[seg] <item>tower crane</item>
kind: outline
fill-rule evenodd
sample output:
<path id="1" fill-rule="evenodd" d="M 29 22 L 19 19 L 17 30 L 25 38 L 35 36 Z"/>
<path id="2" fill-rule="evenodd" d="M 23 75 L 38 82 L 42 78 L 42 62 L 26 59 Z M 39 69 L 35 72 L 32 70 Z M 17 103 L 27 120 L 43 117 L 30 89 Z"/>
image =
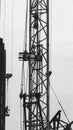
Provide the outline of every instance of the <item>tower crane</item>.
<path id="1" fill-rule="evenodd" d="M 21 129 L 24 130 L 51 130 L 49 129 L 58 130 L 60 129 L 65 130 L 71 130 L 71 126 L 73 123 L 63 121 L 60 119 L 61 115 L 61 111 L 59 110 L 54 117 L 53 117 L 50 122 L 49 116 L 50 118 L 49 105 L 49 92 L 50 84 L 49 79 L 52 72 L 49 69 L 49 0 L 27 0 L 26 9 L 26 14 L 25 33 L 25 39 L 23 50 L 24 51 L 19 53 L 19 60 L 22 61 L 22 72 L 21 83 L 20 98 L 20 102 L 22 101 L 21 106 L 23 103 L 23 111 L 21 107 L 22 112 L 21 115 Z M 23 122 L 23 127 L 22 124 L 22 120 Z"/>
<path id="2" fill-rule="evenodd" d="M 25 91 L 20 93 L 20 99 L 23 99 L 23 105 L 24 121 L 23 121 L 25 126 L 25 130 L 49 130 L 49 1 L 47 0 L 29 0 L 29 4 L 28 2 L 29 8 L 29 40 L 28 45 L 29 49 L 26 49 L 25 47 L 24 51 L 19 53 L 19 59 L 23 61 L 24 63 L 24 68 L 25 66 L 25 62 L 28 62 L 29 66 L 29 75 L 28 79 L 29 83 L 27 92 Z"/>

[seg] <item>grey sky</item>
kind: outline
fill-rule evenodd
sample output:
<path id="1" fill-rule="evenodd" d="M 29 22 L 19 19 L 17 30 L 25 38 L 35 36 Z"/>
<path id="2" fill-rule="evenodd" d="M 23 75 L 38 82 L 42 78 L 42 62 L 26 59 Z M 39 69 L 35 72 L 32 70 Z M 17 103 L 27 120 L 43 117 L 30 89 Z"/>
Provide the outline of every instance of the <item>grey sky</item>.
<path id="1" fill-rule="evenodd" d="M 73 12 L 73 7 L 72 9 L 73 1 L 71 0 L 65 0 L 59 1 L 61 0 L 56 0 L 52 2 L 52 23 L 53 21 L 52 28 L 52 38 L 51 49 L 52 53 L 51 54 L 52 62 L 51 64 L 53 73 L 51 77 L 51 84 L 52 84 L 54 89 L 57 94 L 57 95 L 63 106 L 70 120 L 73 120 L 73 113 L 72 111 L 73 107 L 72 102 L 73 94 L 72 89 L 73 91 L 73 35 L 72 37 L 73 31 L 73 16 L 72 18 Z M 56 101 L 52 100 L 52 97 L 51 97 L 51 101 L 54 105 L 54 103 Z M 53 112 L 52 105 L 51 103 L 51 111 Z M 57 110 L 58 104 L 55 109 Z"/>

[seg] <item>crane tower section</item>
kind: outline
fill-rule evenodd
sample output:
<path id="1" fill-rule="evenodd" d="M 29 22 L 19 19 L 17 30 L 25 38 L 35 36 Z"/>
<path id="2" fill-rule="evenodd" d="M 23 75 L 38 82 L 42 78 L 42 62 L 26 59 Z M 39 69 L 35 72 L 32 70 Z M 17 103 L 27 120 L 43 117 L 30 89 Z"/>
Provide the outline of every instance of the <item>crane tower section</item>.
<path id="1" fill-rule="evenodd" d="M 29 48 L 27 51 L 25 48 L 24 52 L 20 52 L 19 55 L 19 59 L 23 61 L 25 65 L 25 62 L 28 62 L 29 64 L 29 75 L 28 79 L 29 83 L 28 88 L 28 92 L 24 92 L 26 91 L 20 93 L 20 99 L 24 100 L 23 101 L 23 110 L 24 116 L 23 120 L 24 126 L 25 127 L 24 130 L 49 130 L 49 75 L 50 77 L 49 68 L 49 0 L 29 0 L 29 45 L 28 43 Z"/>

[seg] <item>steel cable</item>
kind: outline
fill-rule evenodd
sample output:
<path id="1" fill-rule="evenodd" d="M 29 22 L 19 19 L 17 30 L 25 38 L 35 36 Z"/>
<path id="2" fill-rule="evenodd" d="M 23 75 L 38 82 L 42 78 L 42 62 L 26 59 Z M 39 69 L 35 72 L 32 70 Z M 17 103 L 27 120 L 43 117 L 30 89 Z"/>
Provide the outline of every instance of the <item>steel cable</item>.
<path id="1" fill-rule="evenodd" d="M 14 37 L 14 33 L 13 29 L 14 25 L 14 0 L 12 0 L 12 40 L 11 53 L 11 71 L 13 74 L 13 47 Z"/>
<path id="2" fill-rule="evenodd" d="M 5 42 L 5 26 L 6 22 L 5 24 L 6 20 L 6 0 L 4 0 L 4 22 L 3 20 L 4 24 L 3 22 L 4 26 L 3 24 L 4 28 L 3 32 L 4 44 Z"/>
<path id="3" fill-rule="evenodd" d="M 69 124 L 70 122 L 65 111 L 63 107 L 56 94 L 52 86 L 50 85 L 51 88 L 58 102 L 58 103 L 60 106 L 68 122 Z M 52 12 L 53 8 L 52 10 L 52 4 L 53 4 L 52 0 L 51 1 L 51 13 L 50 11 L 51 15 L 50 13 L 51 17 L 50 15 L 51 21 L 51 28 L 50 33 L 51 31 L 50 38 L 50 44 L 51 46 L 52 40 L 52 24 L 53 26 L 52 21 L 52 16 L 53 18 L 52 14 L 53 16 Z M 52 47 L 50 47 L 50 48 L 51 48 Z M 51 54 L 50 55 L 51 57 Z M 51 62 L 51 61 L 50 60 L 50 62 Z"/>
<path id="4" fill-rule="evenodd" d="M 55 96 L 57 101 L 58 101 L 58 103 L 62 110 L 68 122 L 69 124 L 70 122 L 65 111 L 63 107 L 56 94 L 51 84 L 50 86 Z"/>
<path id="5" fill-rule="evenodd" d="M 27 29 L 28 17 L 28 0 L 27 0 L 26 5 L 26 17 L 25 22 L 24 35 L 25 35 L 24 38 L 23 50 L 27 50 Z"/>
<path id="6" fill-rule="evenodd" d="M 0 1 L 0 20 L 1 18 L 1 0 Z"/>
<path id="7" fill-rule="evenodd" d="M 23 49 L 24 50 L 22 51 L 27 50 L 27 29 L 28 15 L 28 0 L 27 0 L 26 5 L 26 17 L 25 24 L 24 35 L 25 35 L 24 38 Z M 23 87 L 24 86 L 25 88 L 25 78 L 24 65 L 24 61 L 22 61 L 22 69 L 21 80 L 20 91 L 22 94 L 24 90 L 26 91 L 25 89 L 27 88 L 24 89 Z M 22 102 L 20 98 L 20 128 L 21 130 L 24 129 L 24 123 L 22 128 Z M 24 117 L 23 115 L 23 119 L 24 121 Z"/>

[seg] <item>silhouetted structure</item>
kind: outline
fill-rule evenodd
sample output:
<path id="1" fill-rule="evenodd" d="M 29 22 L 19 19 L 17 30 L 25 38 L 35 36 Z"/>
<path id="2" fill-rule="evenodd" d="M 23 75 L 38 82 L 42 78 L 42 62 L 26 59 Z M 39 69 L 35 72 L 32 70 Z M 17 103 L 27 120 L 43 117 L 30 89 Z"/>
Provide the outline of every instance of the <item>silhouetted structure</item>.
<path id="1" fill-rule="evenodd" d="M 27 39 L 25 44 L 24 52 L 21 52 L 19 53 L 19 59 L 22 60 L 25 63 L 25 62 L 29 62 L 29 77 L 28 77 L 29 85 L 27 87 L 28 92 L 26 92 L 24 93 L 25 88 L 23 88 L 23 93 L 21 89 L 20 98 L 23 99 L 23 111 L 24 111 L 23 119 L 25 130 L 49 130 L 49 77 L 51 73 L 49 72 L 49 1 L 48 0 L 29 0 L 26 9 L 27 14 L 26 14 L 26 21 L 27 21 L 27 23 L 26 23 L 26 33 L 27 33 L 27 23 L 29 22 L 29 41 L 27 45 Z M 28 12 L 27 12 L 28 10 L 27 9 L 29 8 L 30 11 L 29 11 L 29 20 L 27 21 L 27 17 Z M 29 46 L 29 49 L 28 50 L 26 46 Z M 26 36 L 28 35 L 28 34 L 26 34 Z M 26 69 L 24 68 L 25 66 L 23 68 Z M 23 86 L 26 87 L 26 86 Z"/>
<path id="2" fill-rule="evenodd" d="M 5 130 L 5 88 L 6 90 L 5 81 L 6 67 L 6 51 L 4 47 L 3 39 L 1 37 L 0 40 L 0 130 Z"/>
<path id="3" fill-rule="evenodd" d="M 56 115 L 53 117 L 51 121 L 50 120 L 50 114 L 49 110 L 50 106 L 49 107 L 50 101 L 49 103 L 50 90 L 49 92 L 50 85 L 49 78 L 52 72 L 49 69 L 49 0 L 27 0 L 26 5 L 26 12 L 25 35 L 24 46 L 23 50 L 25 51 L 19 53 L 19 60 L 23 62 L 22 67 L 21 86 L 20 96 L 21 104 L 21 108 L 20 106 L 21 112 L 21 129 L 24 130 L 59 130 L 61 126 L 62 128 L 62 130 L 70 130 L 71 126 L 72 123 L 65 123 L 63 120 L 64 126 L 63 124 L 61 125 L 60 115 L 61 111 L 58 111 Z M 26 63 L 28 67 L 27 71 L 26 69 Z M 23 110 L 22 107 L 22 101 L 23 103 Z M 29 25 L 29 33 L 28 31 L 28 27 Z M 28 26 L 27 25 L 28 23 Z"/>

